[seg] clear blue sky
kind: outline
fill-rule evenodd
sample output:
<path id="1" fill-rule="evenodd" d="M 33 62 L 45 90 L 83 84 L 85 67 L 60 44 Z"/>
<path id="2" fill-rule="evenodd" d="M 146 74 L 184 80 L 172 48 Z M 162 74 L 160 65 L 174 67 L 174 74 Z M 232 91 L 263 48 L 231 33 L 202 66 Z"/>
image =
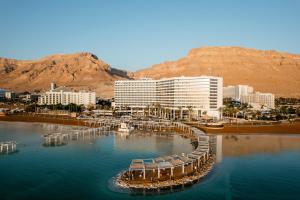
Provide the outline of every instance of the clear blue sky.
<path id="1" fill-rule="evenodd" d="M 300 0 L 220 0 L 216 1 L 210 0 L 205 1 L 197 0 L 107 0 L 103 1 L 81 0 L 0 0 L 0 57 L 5 57 L 21 59 L 34 59 L 56 53 L 70 53 L 82 51 L 92 52 L 105 61 L 115 67 L 125 68 L 133 71 L 143 68 L 168 60 L 175 60 L 186 55 L 190 49 L 206 45 L 213 46 L 220 46 L 227 45 L 248 47 L 262 49 L 272 49 L 300 54 Z"/>

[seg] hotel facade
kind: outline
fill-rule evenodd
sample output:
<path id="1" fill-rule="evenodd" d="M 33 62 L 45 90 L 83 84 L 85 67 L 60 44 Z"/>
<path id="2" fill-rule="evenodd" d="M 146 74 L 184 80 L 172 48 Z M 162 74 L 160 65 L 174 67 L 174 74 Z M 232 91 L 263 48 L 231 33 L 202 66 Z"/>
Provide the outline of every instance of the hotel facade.
<path id="1" fill-rule="evenodd" d="M 224 98 L 231 98 L 237 100 L 241 100 L 241 96 L 246 96 L 244 95 L 252 94 L 253 92 L 253 87 L 252 87 L 248 85 L 231 85 L 223 88 L 223 94 Z"/>
<path id="2" fill-rule="evenodd" d="M 242 103 L 246 103 L 252 106 L 254 110 L 259 110 L 264 107 L 266 107 L 270 109 L 274 109 L 275 107 L 275 98 L 274 94 L 270 93 L 254 92 L 253 87 L 246 85 L 235 85 L 233 86 L 231 85 L 223 88 L 223 92 L 224 98 L 232 98 L 232 99 L 240 101 Z"/>
<path id="3" fill-rule="evenodd" d="M 76 92 L 72 90 L 69 88 L 63 86 L 56 88 L 56 85 L 53 83 L 51 83 L 51 89 L 43 94 L 38 98 L 38 104 L 41 105 L 53 105 L 58 104 L 67 105 L 72 103 L 74 104 L 87 106 L 96 104 L 96 94 L 95 92 L 81 91 Z"/>
<path id="4" fill-rule="evenodd" d="M 121 80 L 115 81 L 115 107 L 120 110 L 128 108 L 133 109 L 143 109 L 151 107 L 160 107 L 169 110 L 171 118 L 175 118 L 176 112 L 191 110 L 194 117 L 206 115 L 218 118 L 220 118 L 220 114 L 219 110 L 223 105 L 223 78 L 210 76 L 199 76 L 197 77 L 180 77 L 166 78 L 158 80 L 147 79 L 133 80 Z"/>
<path id="5" fill-rule="evenodd" d="M 253 107 L 254 109 L 258 110 L 262 108 L 262 107 L 266 107 L 270 109 L 274 109 L 275 107 L 275 98 L 274 94 L 270 93 L 266 93 L 257 92 L 250 94 L 246 95 L 242 95 L 241 98 L 241 102 L 243 103 L 247 103 Z"/>

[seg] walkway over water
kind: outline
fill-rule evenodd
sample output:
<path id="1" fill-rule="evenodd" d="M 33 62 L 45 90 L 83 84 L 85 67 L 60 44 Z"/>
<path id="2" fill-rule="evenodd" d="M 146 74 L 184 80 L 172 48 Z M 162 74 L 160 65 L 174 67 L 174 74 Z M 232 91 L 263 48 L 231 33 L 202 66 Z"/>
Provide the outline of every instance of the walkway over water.
<path id="1" fill-rule="evenodd" d="M 67 144 L 68 141 L 72 140 L 76 140 L 83 139 L 81 140 L 89 139 L 93 138 L 94 140 L 97 136 L 106 135 L 107 135 L 117 127 L 118 127 L 120 123 L 120 119 L 110 118 L 98 118 L 96 119 L 92 118 L 90 119 L 85 119 L 84 124 L 89 127 L 87 127 L 74 129 L 70 129 L 67 133 L 59 132 L 52 133 L 46 134 L 43 136 L 44 140 L 44 145 L 47 146 L 58 146 Z"/>
<path id="2" fill-rule="evenodd" d="M 166 187 L 174 185 L 183 184 L 187 181 L 188 182 L 198 179 L 208 172 L 207 169 L 207 164 L 212 162 L 211 156 L 213 151 L 211 146 L 214 142 L 213 139 L 206 135 L 205 133 L 198 129 L 179 122 L 171 122 L 167 125 L 175 130 L 183 132 L 190 135 L 192 137 L 196 137 L 198 142 L 198 147 L 193 152 L 186 154 L 182 153 L 181 155 L 172 155 L 147 159 L 133 159 L 127 171 L 119 176 L 116 184 L 125 188 L 155 188 Z M 149 128 L 157 126 L 153 124 L 147 127 Z M 141 121 L 139 126 L 146 126 Z M 186 177 L 191 177 L 190 179 Z"/>
<path id="3" fill-rule="evenodd" d="M 83 130 L 72 130 L 68 133 L 52 133 L 44 135 L 44 145 L 47 146 L 58 146 L 62 145 L 67 144 L 68 141 L 73 140 L 77 140 L 82 139 L 82 140 L 94 138 L 101 135 L 106 135 L 110 133 L 113 130 L 112 127 L 108 126 L 102 126 L 104 127 L 95 128 L 91 128 Z"/>

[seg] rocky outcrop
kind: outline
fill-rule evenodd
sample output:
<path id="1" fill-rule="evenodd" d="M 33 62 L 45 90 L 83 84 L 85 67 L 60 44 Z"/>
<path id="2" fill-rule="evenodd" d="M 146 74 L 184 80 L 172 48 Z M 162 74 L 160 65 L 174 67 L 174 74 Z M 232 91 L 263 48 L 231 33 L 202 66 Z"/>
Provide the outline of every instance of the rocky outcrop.
<path id="1" fill-rule="evenodd" d="M 0 88 L 7 88 L 18 92 L 40 90 L 48 89 L 51 82 L 55 82 L 59 85 L 71 87 L 76 90 L 95 90 L 98 96 L 107 97 L 113 97 L 113 88 L 114 80 L 121 79 L 128 79 L 129 77 L 125 71 L 119 72 L 119 70 L 113 68 L 93 54 L 86 52 L 82 52 L 80 53 L 61 55 L 60 54 L 48 56 L 38 60 L 27 61 L 10 59 L 0 58 Z"/>

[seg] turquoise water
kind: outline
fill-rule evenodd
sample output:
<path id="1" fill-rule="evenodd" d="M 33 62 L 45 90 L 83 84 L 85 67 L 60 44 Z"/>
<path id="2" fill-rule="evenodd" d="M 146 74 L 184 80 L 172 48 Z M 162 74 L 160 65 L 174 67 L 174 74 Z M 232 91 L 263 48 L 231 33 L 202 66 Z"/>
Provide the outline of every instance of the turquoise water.
<path id="1" fill-rule="evenodd" d="M 50 131 L 47 125 L 37 124 L 0 122 L 0 141 L 11 140 L 17 140 L 19 152 L 9 155 L 0 155 L 0 200 L 13 199 L 118 199 L 220 199 L 300 199 L 300 136 L 292 135 L 279 136 L 279 135 L 223 137 L 218 136 L 218 162 L 212 172 L 198 184 L 178 192 L 155 195 L 130 194 L 118 191 L 110 186 L 110 179 L 128 166 L 132 158 L 148 158 L 160 155 L 165 155 L 173 153 L 188 152 L 193 148 L 189 140 L 176 136 L 167 138 L 158 136 L 133 136 L 126 139 L 117 135 L 101 136 L 94 140 L 78 141 L 73 141 L 64 146 L 56 147 L 43 147 L 41 135 Z"/>

